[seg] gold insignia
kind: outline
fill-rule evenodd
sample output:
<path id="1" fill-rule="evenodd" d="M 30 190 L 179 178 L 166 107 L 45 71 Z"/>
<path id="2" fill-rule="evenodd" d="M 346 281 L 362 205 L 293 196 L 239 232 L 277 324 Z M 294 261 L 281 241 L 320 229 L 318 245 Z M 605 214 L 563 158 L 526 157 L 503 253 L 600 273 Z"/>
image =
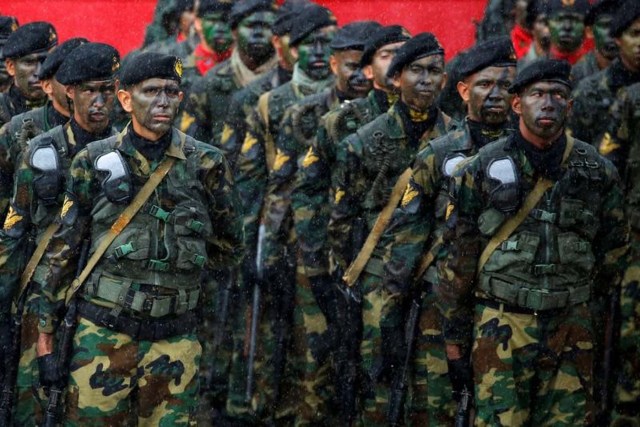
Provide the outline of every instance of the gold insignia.
<path id="1" fill-rule="evenodd" d="M 191 125 L 195 122 L 195 117 L 194 117 L 186 112 L 183 112 L 180 123 L 180 129 L 184 132 L 186 132 Z"/>
<path id="2" fill-rule="evenodd" d="M 112 66 L 111 70 L 112 72 L 116 72 L 120 67 L 120 63 L 117 57 L 115 55 L 112 59 Z"/>
<path id="3" fill-rule="evenodd" d="M 447 205 L 446 212 L 446 219 L 447 221 L 453 212 L 454 210 L 454 205 L 450 203 Z"/>
<path id="4" fill-rule="evenodd" d="M 408 206 L 414 198 L 415 199 L 419 194 L 419 192 L 409 183 L 406 188 L 401 201 L 401 206 L 404 208 Z"/>
<path id="5" fill-rule="evenodd" d="M 600 143 L 598 150 L 601 155 L 605 156 L 620 148 L 620 144 L 615 143 L 612 138 L 610 134 L 606 132 L 603 137 Z"/>
<path id="6" fill-rule="evenodd" d="M 285 163 L 289 161 L 290 157 L 290 156 L 287 155 L 278 150 L 274 163 L 274 171 L 278 171 L 279 170 L 283 167 Z"/>
<path id="7" fill-rule="evenodd" d="M 49 41 L 51 42 L 57 39 L 57 34 L 52 30 L 50 30 Z"/>
<path id="8" fill-rule="evenodd" d="M 18 23 L 14 20 L 11 26 L 11 32 L 12 32 L 16 31 L 18 27 Z"/>
<path id="9" fill-rule="evenodd" d="M 342 199 L 346 194 L 344 190 L 340 189 L 338 189 L 335 194 L 335 203 L 336 205 L 339 204 Z"/>
<path id="10" fill-rule="evenodd" d="M 251 133 L 247 133 L 244 141 L 241 148 L 241 153 L 245 154 L 245 153 L 249 152 L 252 148 L 252 147 L 258 143 L 258 141 Z"/>
<path id="11" fill-rule="evenodd" d="M 222 133 L 221 138 L 221 145 L 226 145 L 229 141 L 231 137 L 234 133 L 234 131 L 231 127 L 226 124 L 224 124 Z"/>
<path id="12" fill-rule="evenodd" d="M 14 207 L 10 207 L 10 209 L 5 220 L 4 227 L 6 230 L 13 228 L 15 225 L 23 220 L 23 216 L 19 215 L 13 208 Z"/>
<path id="13" fill-rule="evenodd" d="M 318 161 L 319 161 L 319 157 L 314 153 L 313 147 L 310 147 L 308 151 L 303 160 L 302 164 L 304 168 L 307 168 Z"/>
<path id="14" fill-rule="evenodd" d="M 61 218 L 63 218 L 67 215 L 68 211 L 72 208 L 73 204 L 73 200 L 65 196 L 64 202 L 61 211 Z"/>
<path id="15" fill-rule="evenodd" d="M 562 0 L 562 5 L 565 7 L 573 7 L 575 3 L 575 0 Z"/>
<path id="16" fill-rule="evenodd" d="M 181 59 L 178 58 L 176 61 L 175 66 L 175 70 L 176 74 L 180 77 L 182 77 L 183 71 L 183 65 Z"/>

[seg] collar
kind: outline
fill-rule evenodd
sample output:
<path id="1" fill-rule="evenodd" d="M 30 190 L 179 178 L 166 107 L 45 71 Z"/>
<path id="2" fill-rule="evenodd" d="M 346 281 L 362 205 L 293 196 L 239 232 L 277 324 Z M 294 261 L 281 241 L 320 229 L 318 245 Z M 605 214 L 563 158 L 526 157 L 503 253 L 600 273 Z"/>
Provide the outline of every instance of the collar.
<path id="1" fill-rule="evenodd" d="M 222 53 L 207 50 L 207 49 L 202 42 L 195 47 L 194 54 L 195 65 L 199 71 L 200 75 L 203 75 L 217 64 L 222 62 L 231 57 L 232 52 L 231 48 L 226 51 Z"/>
<path id="2" fill-rule="evenodd" d="M 511 37 L 517 58 L 523 57 L 527 52 L 533 40 L 533 35 L 523 27 L 517 24 L 513 28 L 511 32 Z"/>
<path id="3" fill-rule="evenodd" d="M 310 77 L 299 67 L 298 63 L 295 63 L 294 69 L 291 82 L 295 90 L 298 91 L 307 96 L 314 93 L 317 93 L 334 84 L 334 77 L 331 73 L 326 79 L 320 80 L 315 80 Z"/>
<path id="4" fill-rule="evenodd" d="M 551 46 L 550 51 L 550 58 L 555 59 L 568 61 L 572 66 L 589 51 L 584 42 L 576 51 L 568 53 L 563 53 L 553 46 Z"/>

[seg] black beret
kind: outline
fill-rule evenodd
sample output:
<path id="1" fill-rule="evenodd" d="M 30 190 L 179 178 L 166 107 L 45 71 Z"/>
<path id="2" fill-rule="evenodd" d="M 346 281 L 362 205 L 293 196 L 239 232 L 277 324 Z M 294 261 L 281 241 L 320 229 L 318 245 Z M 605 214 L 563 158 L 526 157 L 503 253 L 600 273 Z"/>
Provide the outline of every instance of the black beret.
<path id="1" fill-rule="evenodd" d="M 268 11 L 275 12 L 276 10 L 273 0 L 240 0 L 234 3 L 230 13 L 229 20 L 230 26 L 235 29 L 243 19 L 254 13 L 262 11 Z"/>
<path id="2" fill-rule="evenodd" d="M 397 25 L 393 25 L 384 27 L 376 31 L 372 37 L 368 38 L 361 60 L 361 66 L 370 65 L 377 50 L 386 45 L 409 40 L 411 38 L 409 32 L 401 26 Z"/>
<path id="3" fill-rule="evenodd" d="M 626 0 L 618 9 L 612 21 L 610 28 L 610 33 L 612 37 L 619 38 L 625 30 L 626 31 L 640 16 L 640 1 L 636 0 Z"/>
<path id="4" fill-rule="evenodd" d="M 77 47 L 70 52 L 59 67 L 55 75 L 56 80 L 63 85 L 71 85 L 93 80 L 106 80 L 112 78 L 120 66 L 120 57 L 118 51 L 113 47 L 109 45 L 101 43 L 85 43 Z"/>
<path id="5" fill-rule="evenodd" d="M 184 12 L 184 11 L 193 10 L 194 6 L 194 0 L 174 0 L 174 7 L 173 9 L 175 13 L 180 14 Z"/>
<path id="6" fill-rule="evenodd" d="M 290 35 L 290 44 L 295 45 L 299 43 L 310 34 L 319 29 L 324 27 L 337 25 L 337 21 L 331 10 L 315 4 L 310 4 L 301 11 L 295 18 L 292 25 L 292 29 Z"/>
<path id="7" fill-rule="evenodd" d="M 550 9 L 549 13 L 552 14 L 559 11 L 564 11 L 575 12 L 584 15 L 586 14 L 589 8 L 589 0 L 550 0 Z"/>
<path id="8" fill-rule="evenodd" d="M 589 26 L 593 26 L 596 20 L 600 15 L 607 14 L 614 15 L 617 9 L 620 4 L 620 0 L 600 0 L 590 6 L 590 8 L 585 17 L 584 21 L 585 25 Z"/>
<path id="9" fill-rule="evenodd" d="M 88 40 L 84 38 L 72 38 L 54 48 L 42 64 L 38 77 L 41 80 L 52 78 L 55 75 L 62 63 L 71 52 L 81 45 L 88 43 Z"/>
<path id="10" fill-rule="evenodd" d="M 515 51 L 511 39 L 507 36 L 495 38 L 476 44 L 465 53 L 461 62 L 458 68 L 459 78 L 463 79 L 472 74 L 485 68 L 492 66 L 516 66 L 517 61 Z"/>
<path id="11" fill-rule="evenodd" d="M 549 81 L 561 83 L 571 88 L 571 82 L 570 78 L 571 66 L 566 60 L 541 59 L 534 61 L 519 71 L 514 81 L 507 91 L 510 93 L 518 93 L 530 84 L 540 81 Z"/>
<path id="12" fill-rule="evenodd" d="M 221 0 L 200 0 L 198 7 L 197 14 L 198 17 L 202 17 L 208 14 L 222 13 L 226 20 L 233 4 L 229 1 Z"/>
<path id="13" fill-rule="evenodd" d="M 387 76 L 391 77 L 402 70 L 405 66 L 418 59 L 432 55 L 444 55 L 444 49 L 436 37 L 431 33 L 425 32 L 417 35 L 406 42 L 403 46 L 399 48 L 390 65 L 387 74 Z"/>
<path id="14" fill-rule="evenodd" d="M 339 29 L 336 33 L 330 45 L 333 50 L 345 50 L 349 49 L 354 50 L 364 50 L 366 41 L 379 29 L 383 27 L 378 22 L 372 21 L 357 21 L 348 24 Z"/>
<path id="15" fill-rule="evenodd" d="M 310 4 L 308 0 L 288 0 L 278 9 L 276 19 L 272 27 L 273 35 L 282 36 L 290 33 L 292 29 L 293 23 L 297 15 L 306 7 Z"/>
<path id="16" fill-rule="evenodd" d="M 550 0 L 531 0 L 527 5 L 525 21 L 525 26 L 531 30 L 536 20 L 539 15 L 550 15 Z"/>
<path id="17" fill-rule="evenodd" d="M 34 53 L 46 52 L 57 45 L 58 39 L 57 34 L 53 26 L 47 22 L 32 22 L 19 27 L 8 37 L 3 49 L 3 58 L 19 58 Z"/>
<path id="18" fill-rule="evenodd" d="M 16 18 L 12 16 L 0 16 L 0 41 L 7 39 L 9 35 L 15 31 L 19 26 L 18 22 Z"/>
<path id="19" fill-rule="evenodd" d="M 156 52 L 145 52 L 133 56 L 126 61 L 120 73 L 119 79 L 122 86 L 127 87 L 141 82 L 148 79 L 155 78 L 169 79 L 181 82 L 183 70 L 183 65 L 181 59 L 175 56 Z"/>

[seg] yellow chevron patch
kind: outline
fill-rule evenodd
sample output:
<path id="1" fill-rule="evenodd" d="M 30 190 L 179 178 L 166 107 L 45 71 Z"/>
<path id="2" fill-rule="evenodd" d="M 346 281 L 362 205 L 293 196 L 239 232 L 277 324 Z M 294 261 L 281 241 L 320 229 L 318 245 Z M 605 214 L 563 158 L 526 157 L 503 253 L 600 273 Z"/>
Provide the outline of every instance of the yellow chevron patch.
<path id="1" fill-rule="evenodd" d="M 346 194 L 344 190 L 340 189 L 338 189 L 335 194 L 335 197 L 334 202 L 336 205 L 339 204 L 342 199 Z"/>
<path id="2" fill-rule="evenodd" d="M 402 198 L 401 202 L 401 206 L 404 208 L 408 206 L 419 194 L 419 192 L 415 189 L 413 187 L 410 182 L 408 183 Z"/>
<path id="3" fill-rule="evenodd" d="M 598 151 L 601 155 L 605 156 L 620 148 L 620 144 L 615 143 L 612 138 L 610 134 L 606 132 L 603 137 L 599 145 Z"/>
<path id="4" fill-rule="evenodd" d="M 20 215 L 15 211 L 13 207 L 10 207 L 9 211 L 5 220 L 4 227 L 7 230 L 12 228 L 17 224 L 23 220 L 23 216 Z"/>
<path id="5" fill-rule="evenodd" d="M 74 202 L 73 201 L 72 199 L 68 198 L 68 196 L 65 196 L 64 202 L 61 211 L 61 218 L 64 218 L 72 207 Z"/>
<path id="6" fill-rule="evenodd" d="M 319 157 L 314 153 L 313 147 L 310 147 L 308 151 L 303 160 L 302 164 L 304 168 L 307 168 L 318 161 L 319 161 Z"/>
<path id="7" fill-rule="evenodd" d="M 252 148 L 252 147 L 258 143 L 258 140 L 251 133 L 247 133 L 244 140 L 241 148 L 241 152 L 244 154 L 248 153 Z"/>
<path id="8" fill-rule="evenodd" d="M 220 140 L 221 145 L 226 145 L 234 134 L 234 130 L 229 126 L 225 123 L 222 131 L 221 140 L 221 142 Z"/>
<path id="9" fill-rule="evenodd" d="M 278 171 L 279 170 L 290 160 L 290 157 L 279 150 L 278 149 L 276 157 L 274 161 L 274 171 Z"/>

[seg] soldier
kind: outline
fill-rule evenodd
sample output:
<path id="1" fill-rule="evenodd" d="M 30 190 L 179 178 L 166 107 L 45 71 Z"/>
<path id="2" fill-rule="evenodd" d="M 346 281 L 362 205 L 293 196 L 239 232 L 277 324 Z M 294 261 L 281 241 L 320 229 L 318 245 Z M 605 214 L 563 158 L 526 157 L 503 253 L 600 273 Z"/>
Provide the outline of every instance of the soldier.
<path id="1" fill-rule="evenodd" d="M 299 162 L 314 141 L 318 127 L 324 114 L 349 100 L 365 96 L 372 87 L 360 69 L 361 59 L 366 39 L 380 27 L 378 23 L 365 21 L 348 24 L 337 31 L 329 46 L 331 50 L 329 63 L 336 80 L 334 86 L 298 101 L 285 111 L 276 143 L 276 153 L 275 166 L 269 177 L 261 224 L 265 225 L 264 242 L 262 253 L 265 258 L 274 257 L 279 254 L 296 252 L 295 243 L 296 239 L 290 209 L 291 194 Z M 296 425 L 335 424 L 335 414 L 328 408 L 336 406 L 335 393 L 331 385 L 329 353 L 335 340 L 327 334 L 325 289 L 314 287 L 314 282 L 310 283 L 300 263 L 296 259 L 296 269 L 293 347 L 286 362 L 293 367 L 298 383 L 298 399 L 300 406 L 297 411 Z M 266 271 L 266 281 L 273 282 L 277 277 L 270 277 Z"/>
<path id="2" fill-rule="evenodd" d="M 537 59 L 548 58 L 549 54 L 551 40 L 548 19 L 550 9 L 547 0 L 531 0 L 528 5 L 527 9 L 526 24 L 531 30 L 533 36 L 533 40 L 526 54 L 520 59 L 519 66 L 523 67 Z"/>
<path id="3" fill-rule="evenodd" d="M 387 425 L 387 415 L 393 368 L 398 365 L 397 354 L 402 342 L 401 319 L 388 315 L 397 311 L 393 295 L 381 286 L 384 264 L 388 259 L 384 251 L 370 251 L 379 237 L 374 230 L 384 228 L 385 219 L 379 217 L 394 207 L 406 184 L 398 183 L 399 178 L 415 159 L 415 155 L 431 140 L 443 135 L 451 129 L 451 120 L 437 109 L 435 101 L 446 82 L 447 75 L 444 71 L 444 49 L 431 33 L 422 33 L 407 41 L 397 52 L 388 70 L 388 75 L 400 92 L 400 100 L 387 112 L 366 125 L 340 143 L 336 152 L 336 162 L 332 175 L 332 192 L 334 197 L 328 231 L 329 244 L 337 274 L 346 282 L 345 288 L 362 296 L 362 317 L 363 328 L 360 355 L 366 383 L 362 392 L 362 422 L 366 425 Z M 368 235 L 367 243 L 363 246 L 363 237 Z M 382 248 L 390 242 L 380 242 Z"/>
<path id="4" fill-rule="evenodd" d="M 575 103 L 568 125 L 574 136 L 582 140 L 595 143 L 603 139 L 605 145 L 611 140 L 610 135 L 606 136 L 608 122 L 602 118 L 609 117 L 609 111 L 620 89 L 640 81 L 640 8 L 640 4 L 634 0 L 629 0 L 618 7 L 610 27 L 610 33 L 619 48 L 618 58 L 612 62 L 608 68 L 582 80 L 574 91 L 573 96 Z"/>
<path id="5" fill-rule="evenodd" d="M 411 177 L 403 195 L 400 207 L 393 216 L 386 241 L 394 242 L 386 249 L 392 256 L 384 267 L 383 287 L 420 302 L 419 334 L 416 339 L 413 361 L 413 372 L 409 421 L 413 425 L 453 425 L 454 408 L 451 400 L 447 399 L 451 391 L 441 323 L 435 304 L 434 288 L 439 285 L 435 261 L 447 257 L 442 244 L 442 236 L 446 229 L 445 214 L 448 197 L 449 178 L 459 163 L 476 154 L 480 148 L 508 133 L 511 96 L 507 91 L 516 76 L 516 56 L 509 38 L 501 37 L 478 44 L 468 51 L 459 67 L 460 79 L 457 84 L 459 93 L 467 108 L 468 114 L 463 128 L 455 130 L 442 137 L 429 142 L 426 148 L 418 153 Z M 455 394 L 457 401 L 462 396 Z"/>
<path id="6" fill-rule="evenodd" d="M 188 137 L 170 126 L 183 95 L 179 90 L 181 62 L 177 57 L 149 52 L 137 56 L 120 71 L 117 95 L 125 110 L 131 113 L 132 123 L 125 131 L 113 137 L 91 143 L 74 158 L 60 219 L 61 225 L 48 247 L 33 280 L 43 288 L 40 316 L 38 349 L 40 374 L 50 385 L 61 381 L 59 370 L 53 362 L 52 334 L 58 324 L 56 313 L 52 308 L 58 294 L 68 287 L 61 274 L 71 265 L 66 261 L 86 236 L 91 235 L 92 258 L 67 294 L 78 291 L 77 303 L 78 323 L 71 351 L 69 382 L 66 404 L 68 422 L 81 425 L 112 424 L 195 425 L 200 347 L 195 331 L 198 320 L 195 315 L 200 293 L 199 276 L 205 266 L 216 269 L 236 263 L 242 253 L 242 227 L 235 213 L 236 204 L 229 171 L 223 156 L 217 149 Z M 129 217 L 127 206 L 135 206 L 140 210 Z M 117 219 L 117 231 L 106 233 Z M 144 183 L 147 194 L 142 197 L 139 192 Z"/>
<path id="7" fill-rule="evenodd" d="M 576 63 L 586 53 L 588 49 L 584 42 L 585 33 L 584 18 L 588 10 L 589 4 L 588 0 L 549 0 L 549 7 L 550 51 L 550 58 L 566 60 L 572 65 Z"/>
<path id="8" fill-rule="evenodd" d="M 2 48 L 6 42 L 10 34 L 14 32 L 19 26 L 17 19 L 11 16 L 0 16 L 0 93 L 3 93 L 7 91 L 11 84 L 12 80 L 11 76 L 7 73 L 5 64 L 2 60 Z"/>
<path id="9" fill-rule="evenodd" d="M 2 275 L 0 285 L 11 289 L 10 295 L 15 302 L 22 291 L 28 294 L 24 313 L 17 384 L 18 400 L 14 420 L 17 424 L 32 425 L 40 424 L 43 411 L 42 402 L 43 394 L 38 394 L 39 383 L 36 362 L 36 349 L 39 300 L 39 290 L 22 288 L 17 292 L 22 272 L 33 249 L 27 247 L 26 240 L 33 236 L 38 244 L 45 247 L 54 229 L 54 224 L 62 204 L 65 177 L 73 156 L 85 147 L 91 141 L 102 139 L 115 134 L 109 123 L 109 116 L 115 100 L 114 73 L 119 65 L 119 55 L 112 46 L 96 43 L 79 45 L 67 57 L 56 72 L 55 79 L 66 88 L 66 93 L 74 107 L 73 117 L 65 126 L 60 125 L 30 141 L 16 171 L 14 189 L 10 210 L 0 236 L 3 248 L 2 266 L 13 263 L 21 264 L 11 276 Z M 36 254 L 22 282 L 26 285 L 38 261 Z M 57 158 L 54 168 L 49 167 L 48 157 Z M 56 51 L 64 48 L 64 43 Z M 52 54 L 47 61 L 56 55 Z"/>
<path id="10" fill-rule="evenodd" d="M 229 101 L 233 93 L 246 86 L 264 73 L 274 68 L 278 62 L 270 42 L 271 36 L 271 27 L 275 18 L 275 8 L 272 0 L 240 0 L 234 4 L 230 14 L 229 21 L 234 36 L 235 44 L 231 57 L 214 67 L 201 79 L 194 83 L 192 91 L 186 104 L 181 123 L 182 130 L 202 141 L 219 145 L 223 125 Z"/>
<path id="11" fill-rule="evenodd" d="M 595 43 L 595 49 L 589 52 L 579 61 L 572 68 L 571 75 L 574 85 L 584 78 L 594 74 L 601 70 L 605 69 L 618 55 L 618 48 L 613 37 L 610 34 L 609 27 L 616 10 L 620 2 L 619 0 L 601 0 L 597 3 L 591 5 L 584 21 L 587 28 L 587 34 L 591 33 Z"/>
<path id="12" fill-rule="evenodd" d="M 589 300 L 603 298 L 620 284 L 629 230 L 624 215 L 622 188 L 615 167 L 588 144 L 565 135 L 564 123 L 571 109 L 570 65 L 566 61 L 540 60 L 520 71 L 509 91 L 515 94 L 511 107 L 520 118 L 518 131 L 486 146 L 455 172 L 446 216 L 447 226 L 444 236 L 447 257 L 438 263 L 439 286 L 435 288 L 438 307 L 445 319 L 443 327 L 454 390 L 475 390 L 476 425 L 592 425 L 594 421 L 594 399 L 592 391 L 596 317 L 589 307 Z M 467 358 L 471 352 L 473 375 Z"/>
<path id="13" fill-rule="evenodd" d="M 228 17 L 232 4 L 221 0 L 201 0 L 198 6 L 194 26 L 196 32 L 199 36 L 200 42 L 196 47 L 192 55 L 194 64 L 198 71 L 199 75 L 204 75 L 214 66 L 230 57 L 233 43 L 233 39 L 228 21 Z"/>
<path id="14" fill-rule="evenodd" d="M 168 37 L 162 39 L 143 47 L 142 51 L 152 51 L 164 53 L 181 54 L 181 57 L 186 57 L 192 52 L 198 42 L 196 34 L 193 33 L 192 29 L 195 17 L 194 9 L 195 5 L 195 0 L 173 0 L 163 17 L 163 25 L 167 26 Z"/>
<path id="15" fill-rule="evenodd" d="M 230 376 L 230 390 L 226 411 L 235 418 L 247 417 L 252 411 L 258 419 L 269 419 L 273 414 L 294 416 L 296 398 L 287 398 L 285 394 L 293 392 L 290 375 L 285 378 L 280 374 L 283 358 L 276 364 L 272 358 L 284 355 L 275 351 L 275 338 L 271 328 L 276 319 L 284 328 L 290 326 L 292 305 L 278 308 L 286 296 L 290 302 L 295 288 L 295 253 L 278 253 L 268 256 L 257 257 L 261 247 L 259 240 L 259 223 L 269 173 L 276 168 L 275 142 L 285 110 L 295 101 L 320 91 L 333 84 L 329 61 L 330 51 L 329 45 L 336 30 L 336 19 L 328 9 L 311 3 L 296 16 L 289 38 L 292 53 L 297 62 L 294 68 L 292 80 L 262 95 L 259 99 L 257 109 L 247 120 L 247 132 L 239 153 L 236 168 L 237 189 L 241 202 L 241 210 L 245 227 L 245 245 L 247 249 L 241 274 L 241 286 L 240 308 L 234 314 L 234 353 Z M 256 285 L 262 285 L 263 302 L 260 307 L 265 307 L 261 317 L 259 334 L 260 344 L 256 358 L 255 369 L 249 373 L 247 364 L 248 356 L 244 350 L 246 324 L 243 307 L 252 307 L 250 295 Z M 247 375 L 255 375 L 254 395 L 247 406 Z M 264 264 L 264 271 L 258 271 L 257 263 Z"/>

